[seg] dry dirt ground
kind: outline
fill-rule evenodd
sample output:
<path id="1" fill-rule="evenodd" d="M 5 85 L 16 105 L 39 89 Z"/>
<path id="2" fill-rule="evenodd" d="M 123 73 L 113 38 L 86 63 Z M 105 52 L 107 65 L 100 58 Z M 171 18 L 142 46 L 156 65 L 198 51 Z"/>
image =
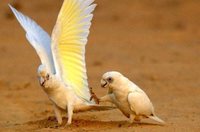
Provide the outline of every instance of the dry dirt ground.
<path id="1" fill-rule="evenodd" d="M 6 3 L 12 3 L 12 0 L 1 0 L 0 3 L 0 131 L 81 131 L 107 131 L 111 132 L 136 131 L 153 131 L 158 132 L 165 131 L 188 132 L 200 130 L 200 31 L 200 0 L 100 0 L 96 0 L 98 6 L 94 14 L 95 15 L 88 44 L 86 57 L 89 80 L 90 84 L 94 89 L 98 96 L 103 96 L 107 90 L 99 87 L 99 82 L 103 73 L 110 70 L 117 70 L 124 74 L 146 91 L 155 106 L 156 112 L 161 118 L 167 122 L 166 126 L 153 125 L 150 120 L 146 120 L 140 124 L 134 124 L 130 125 L 120 111 L 115 110 L 100 112 L 87 112 L 74 114 L 73 121 L 73 125 L 65 128 L 57 126 L 51 104 L 47 97 L 38 84 L 36 73 L 38 65 L 40 64 L 39 59 L 35 52 L 25 39 L 24 32 L 10 12 Z M 15 0 L 15 7 L 35 20 L 50 33 L 54 24 L 63 0 Z M 63 116 L 65 123 L 66 118 Z"/>

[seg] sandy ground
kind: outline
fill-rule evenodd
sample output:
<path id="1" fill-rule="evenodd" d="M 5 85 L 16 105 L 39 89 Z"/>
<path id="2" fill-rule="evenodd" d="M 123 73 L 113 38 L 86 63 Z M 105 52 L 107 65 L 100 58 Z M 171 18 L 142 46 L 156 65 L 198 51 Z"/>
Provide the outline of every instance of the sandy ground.
<path id="1" fill-rule="evenodd" d="M 117 110 L 98 112 L 87 112 L 74 114 L 73 121 L 73 125 L 65 128 L 57 126 L 51 104 L 47 97 L 38 84 L 36 73 L 38 65 L 40 64 L 39 59 L 35 52 L 25 39 L 24 32 L 10 12 L 7 5 L 12 0 L 0 0 L 0 66 L 0 131 L 82 131 L 109 131 L 113 132 L 132 131 L 156 131 L 154 132 L 167 131 L 188 132 L 200 130 L 200 54 L 200 1 L 198 0 L 105 0 L 96 0 L 98 6 L 94 13 L 95 15 L 88 44 L 86 57 L 89 80 L 90 84 L 94 89 L 98 96 L 103 96 L 107 90 L 99 87 L 99 82 L 103 73 L 110 70 L 118 70 L 124 74 L 145 90 L 151 99 L 155 107 L 157 115 L 167 122 L 166 126 L 152 125 L 150 120 L 146 120 L 141 124 L 134 124 L 130 125 L 125 117 Z M 56 20 L 58 12 L 63 0 L 17 0 L 15 6 L 21 11 L 35 20 L 50 33 Z M 66 124 L 66 118 L 63 116 L 65 122 Z"/>

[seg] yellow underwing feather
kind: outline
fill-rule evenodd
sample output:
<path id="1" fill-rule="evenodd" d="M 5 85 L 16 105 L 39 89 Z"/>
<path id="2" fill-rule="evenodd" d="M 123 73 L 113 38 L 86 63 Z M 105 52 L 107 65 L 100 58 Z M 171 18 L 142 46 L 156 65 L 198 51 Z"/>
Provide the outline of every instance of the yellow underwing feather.
<path id="1" fill-rule="evenodd" d="M 91 4 L 95 1 L 93 0 L 64 0 L 60 13 L 59 13 L 57 21 L 52 34 L 52 50 L 54 58 L 56 70 L 56 74 L 60 77 L 61 80 L 63 80 L 68 88 L 72 88 L 78 96 L 86 100 L 89 100 L 90 96 L 87 79 L 85 59 L 85 46 L 87 42 L 87 38 L 89 34 L 89 29 L 91 25 L 91 21 L 93 17 L 93 14 L 91 14 L 95 8 L 97 4 Z"/>

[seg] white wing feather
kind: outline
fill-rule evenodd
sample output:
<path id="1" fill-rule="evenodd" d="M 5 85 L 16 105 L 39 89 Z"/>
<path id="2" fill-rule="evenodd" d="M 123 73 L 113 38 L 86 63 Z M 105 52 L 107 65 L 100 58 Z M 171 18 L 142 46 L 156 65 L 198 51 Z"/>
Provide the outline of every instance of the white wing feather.
<path id="1" fill-rule="evenodd" d="M 55 73 L 54 62 L 53 63 L 53 58 L 51 50 L 51 45 L 50 47 L 51 42 L 51 38 L 50 37 L 38 24 L 28 17 L 24 15 L 18 11 L 10 5 L 9 6 L 19 22 L 21 26 L 22 26 L 26 33 L 26 37 L 32 46 L 36 51 L 40 59 L 42 64 L 46 65 L 48 71 L 52 73 Z"/>
<path id="2" fill-rule="evenodd" d="M 132 91 L 134 92 L 130 92 L 128 95 L 128 100 L 130 107 L 131 110 L 137 114 L 146 115 L 151 115 L 153 111 L 153 106 L 147 95 L 142 91 Z"/>
<path id="3" fill-rule="evenodd" d="M 93 0 L 64 0 L 60 13 L 59 13 L 57 21 L 52 34 L 52 51 L 54 59 L 56 71 L 56 73 L 60 78 L 67 86 L 68 88 L 72 88 L 78 96 L 86 100 L 89 100 L 90 96 L 87 79 L 85 59 L 85 46 L 87 42 L 87 38 L 89 33 L 89 29 L 91 25 L 91 21 L 93 17 L 92 11 L 96 8 L 96 4 L 91 4 L 95 1 Z"/>

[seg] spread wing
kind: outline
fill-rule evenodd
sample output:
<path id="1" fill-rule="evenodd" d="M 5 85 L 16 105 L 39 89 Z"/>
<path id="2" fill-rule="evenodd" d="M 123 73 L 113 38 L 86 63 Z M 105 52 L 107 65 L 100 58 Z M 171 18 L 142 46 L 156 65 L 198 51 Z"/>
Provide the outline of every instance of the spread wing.
<path id="1" fill-rule="evenodd" d="M 92 11 L 96 8 L 96 4 L 92 4 L 94 0 L 64 0 L 64 1 L 55 26 L 52 35 L 52 51 L 54 59 L 56 69 L 56 73 L 65 84 L 69 87 L 73 89 L 78 96 L 86 100 L 89 100 L 90 96 L 88 85 L 86 72 L 85 55 L 85 46 L 87 42 L 87 38 L 89 33 L 89 29 L 91 25 L 91 21 L 93 17 Z"/>
<path id="2" fill-rule="evenodd" d="M 28 17 L 24 15 L 18 11 L 10 5 L 9 6 L 19 22 L 25 31 L 26 33 L 26 37 L 30 43 L 31 45 L 36 51 L 42 63 L 42 64 L 46 65 L 48 71 L 52 73 L 55 73 L 54 65 L 53 60 L 52 51 L 51 53 L 51 48 L 50 43 L 51 45 L 51 39 L 50 37 L 38 24 Z"/>

